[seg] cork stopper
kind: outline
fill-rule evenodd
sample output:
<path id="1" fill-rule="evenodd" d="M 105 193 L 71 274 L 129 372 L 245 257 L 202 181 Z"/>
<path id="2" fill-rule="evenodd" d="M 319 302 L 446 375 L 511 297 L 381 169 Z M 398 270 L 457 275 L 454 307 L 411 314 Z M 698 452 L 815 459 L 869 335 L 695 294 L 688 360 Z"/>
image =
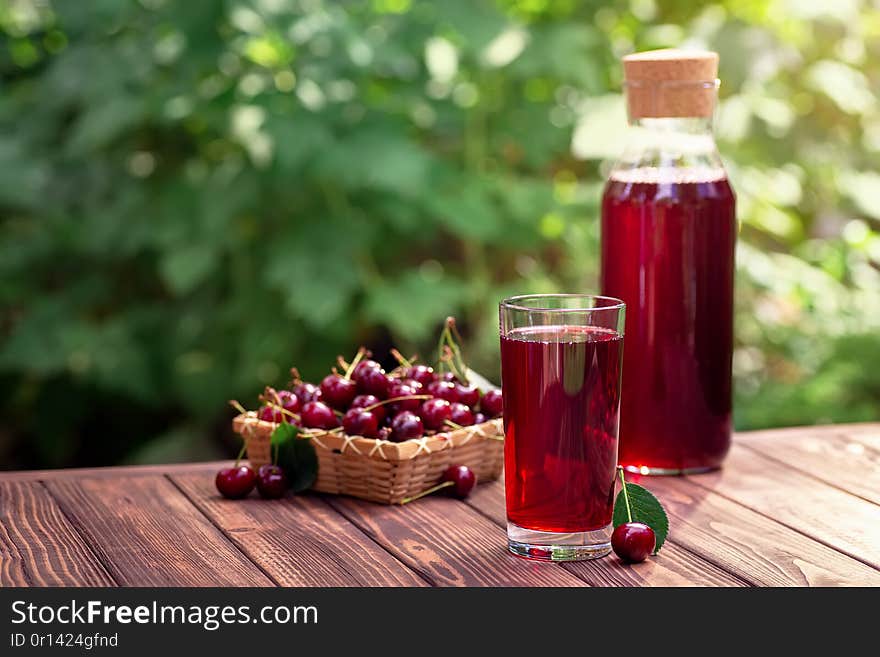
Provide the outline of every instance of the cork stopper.
<path id="1" fill-rule="evenodd" d="M 711 116 L 714 109 L 717 86 L 718 54 L 710 51 L 697 51 L 670 49 L 662 49 L 626 55 L 623 60 L 628 110 L 631 118 L 652 117 L 696 117 Z"/>

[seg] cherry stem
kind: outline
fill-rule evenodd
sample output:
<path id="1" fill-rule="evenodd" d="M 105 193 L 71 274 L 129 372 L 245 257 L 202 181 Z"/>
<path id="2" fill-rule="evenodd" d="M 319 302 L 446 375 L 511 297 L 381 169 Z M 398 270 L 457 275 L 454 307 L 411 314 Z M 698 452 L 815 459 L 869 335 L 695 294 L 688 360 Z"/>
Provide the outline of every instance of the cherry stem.
<path id="1" fill-rule="evenodd" d="M 438 368 L 442 372 L 446 366 L 452 373 L 466 385 L 469 385 L 467 374 L 467 367 L 459 344 L 462 340 L 461 336 L 457 329 L 454 317 L 449 316 L 446 320 L 438 344 Z"/>
<path id="2" fill-rule="evenodd" d="M 228 403 L 237 411 L 242 414 L 246 414 L 247 410 L 236 400 L 229 400 Z"/>
<path id="3" fill-rule="evenodd" d="M 300 421 L 300 416 L 286 409 L 278 403 L 274 403 L 270 401 L 267 401 L 266 405 L 271 407 L 279 411 L 284 415 L 288 415 L 297 421 Z"/>
<path id="4" fill-rule="evenodd" d="M 392 402 L 416 399 L 421 399 L 426 400 L 432 398 L 432 395 L 424 394 L 426 395 L 411 395 L 395 397 L 384 400 L 362 408 L 366 411 L 370 411 L 376 408 Z"/>
<path id="5" fill-rule="evenodd" d="M 444 345 L 444 354 L 442 358 L 443 362 L 446 363 L 452 373 L 460 380 L 467 384 L 465 369 L 461 369 L 456 363 L 454 353 L 448 345 Z"/>
<path id="6" fill-rule="evenodd" d="M 411 367 L 412 365 L 411 361 L 405 358 L 395 347 L 390 350 L 391 355 L 396 359 L 399 364 L 405 367 Z"/>
<path id="7" fill-rule="evenodd" d="M 345 379 L 349 380 L 354 369 L 357 365 L 363 358 L 365 355 L 366 351 L 364 347 L 360 347 L 355 357 L 351 363 L 345 371 L 344 376 Z"/>
<path id="8" fill-rule="evenodd" d="M 618 470 L 622 486 L 622 493 L 623 491 L 625 505 L 627 512 L 628 521 L 632 523 L 632 516 L 630 503 L 627 490 L 627 487 L 624 474 L 624 470 L 622 466 L 618 466 Z"/>
<path id="9" fill-rule="evenodd" d="M 464 425 L 461 425 L 452 421 L 452 420 L 447 419 L 447 421 L 446 419 L 444 424 L 456 430 L 465 428 L 464 427 Z"/>
<path id="10" fill-rule="evenodd" d="M 443 489 L 454 485 L 454 482 L 450 481 L 445 481 L 415 495 L 407 498 L 404 498 L 401 502 L 401 504 L 405 504 Z"/>
<path id="11" fill-rule="evenodd" d="M 237 456 L 234 467 L 238 468 L 242 457 L 243 457 L 246 451 L 247 447 L 247 443 L 245 442 L 244 442 Z"/>

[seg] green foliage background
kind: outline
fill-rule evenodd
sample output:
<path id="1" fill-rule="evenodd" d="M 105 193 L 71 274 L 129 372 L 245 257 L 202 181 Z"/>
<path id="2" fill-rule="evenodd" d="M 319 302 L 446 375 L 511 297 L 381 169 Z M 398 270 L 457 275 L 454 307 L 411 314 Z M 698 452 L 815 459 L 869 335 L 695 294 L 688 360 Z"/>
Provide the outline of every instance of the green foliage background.
<path id="1" fill-rule="evenodd" d="M 721 52 L 722 99 L 717 122 L 719 141 L 738 194 L 741 230 L 737 294 L 737 428 L 880 418 L 880 105 L 880 12 L 872 2 L 580 0 L 255 0 L 184 2 L 165 0 L 5 0 L 0 8 L 0 463 L 7 467 L 195 458 L 229 451 L 227 398 L 253 403 L 263 384 L 283 384 L 291 363 L 313 378 L 360 343 L 426 352 L 444 316 L 456 313 L 468 335 L 473 366 L 498 375 L 496 304 L 506 293 L 596 289 L 598 203 L 604 165 L 619 149 L 625 124 L 618 57 L 635 49 L 688 45 L 708 46 Z"/>

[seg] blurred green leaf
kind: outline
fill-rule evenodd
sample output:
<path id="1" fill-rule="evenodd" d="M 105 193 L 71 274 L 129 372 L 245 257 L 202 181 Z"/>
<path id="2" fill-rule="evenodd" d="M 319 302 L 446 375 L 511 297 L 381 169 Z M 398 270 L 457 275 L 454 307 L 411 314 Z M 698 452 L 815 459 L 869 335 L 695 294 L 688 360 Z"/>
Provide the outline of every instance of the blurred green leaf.
<path id="1" fill-rule="evenodd" d="M 370 320 L 388 325 L 395 333 L 404 339 L 414 341 L 423 341 L 436 331 L 436 327 L 450 314 L 454 315 L 457 308 L 467 301 L 467 287 L 463 282 L 446 278 L 432 280 L 417 272 L 405 272 L 396 280 L 377 284 L 371 291 L 367 300 L 366 313 Z"/>
<path id="2" fill-rule="evenodd" d="M 121 3 L 108 0 L 44 3 L 25 0 L 0 13 L 0 86 L 0 425 L 6 465 L 62 465 L 234 449 L 225 401 L 234 395 L 252 404 L 263 385 L 284 385 L 291 364 L 312 379 L 324 374 L 337 355 L 365 343 L 382 356 L 392 340 L 427 354 L 442 318 L 455 312 L 467 337 L 469 362 L 496 379 L 498 370 L 497 302 L 510 293 L 598 289 L 600 196 L 608 164 L 625 146 L 620 55 L 655 46 L 706 46 L 720 52 L 719 147 L 737 193 L 739 220 L 735 374 L 737 428 L 878 418 L 880 369 L 870 361 L 880 350 L 880 108 L 874 91 L 880 76 L 880 9 L 869 3 L 788 3 L 784 12 L 770 4 L 716 0 L 709 3 L 374 0 L 346 3 Z"/>

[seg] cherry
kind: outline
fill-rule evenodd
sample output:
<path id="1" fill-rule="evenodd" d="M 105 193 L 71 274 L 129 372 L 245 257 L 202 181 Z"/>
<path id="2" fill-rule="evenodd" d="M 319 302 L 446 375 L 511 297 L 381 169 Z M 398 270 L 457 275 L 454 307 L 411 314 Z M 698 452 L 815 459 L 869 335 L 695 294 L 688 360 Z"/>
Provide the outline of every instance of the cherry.
<path id="1" fill-rule="evenodd" d="M 474 414 L 474 424 L 481 424 L 487 421 L 487 419 L 486 415 L 481 412 L 478 412 Z"/>
<path id="2" fill-rule="evenodd" d="M 423 390 L 424 386 L 422 383 L 414 379 L 408 378 L 404 378 L 399 381 L 411 387 L 415 390 L 417 394 L 421 394 Z"/>
<path id="3" fill-rule="evenodd" d="M 449 401 L 441 398 L 434 398 L 424 402 L 420 409 L 420 414 L 425 426 L 430 430 L 443 430 L 446 419 L 450 419 L 451 413 L 451 405 Z"/>
<path id="4" fill-rule="evenodd" d="M 425 387 L 437 379 L 436 375 L 431 367 L 424 365 L 413 365 L 405 370 L 404 378 L 411 379 L 417 381 Z"/>
<path id="5" fill-rule="evenodd" d="M 364 408 L 374 406 L 381 401 L 374 395 L 357 395 L 351 403 L 350 408 Z M 377 417 L 380 423 L 385 419 L 386 413 L 385 406 L 377 406 L 371 410 Z"/>
<path id="6" fill-rule="evenodd" d="M 395 416 L 391 424 L 392 432 L 389 440 L 396 442 L 401 442 L 409 439 L 422 437 L 424 433 L 424 426 L 422 420 L 417 415 L 410 411 L 403 411 Z"/>
<path id="7" fill-rule="evenodd" d="M 357 384 L 353 381 L 335 373 L 327 376 L 322 380 L 320 388 L 322 395 L 321 400 L 336 409 L 342 411 L 349 407 L 357 393 Z"/>
<path id="8" fill-rule="evenodd" d="M 476 386 L 472 385 L 456 384 L 455 388 L 457 397 L 457 401 L 471 408 L 475 408 L 480 399 L 480 391 Z"/>
<path id="9" fill-rule="evenodd" d="M 449 381 L 435 381 L 427 386 L 427 393 L 435 397 L 447 400 L 447 401 L 452 402 L 458 401 L 458 398 L 455 384 Z"/>
<path id="10" fill-rule="evenodd" d="M 252 469 L 246 465 L 237 465 L 237 466 L 221 469 L 216 476 L 215 480 L 215 484 L 219 492 L 225 497 L 229 499 L 240 499 L 248 495 L 254 487 L 256 479 L 256 475 Z"/>
<path id="11" fill-rule="evenodd" d="M 458 402 L 450 404 L 450 414 L 449 419 L 456 424 L 463 426 L 469 426 L 475 424 L 475 417 L 469 406 L 463 403 Z"/>
<path id="12" fill-rule="evenodd" d="M 287 390 L 279 390 L 281 391 L 276 391 L 277 399 L 281 406 L 286 410 L 292 413 L 298 413 L 301 407 L 301 402 L 297 395 L 291 391 Z M 289 420 L 291 416 L 286 416 Z"/>
<path id="13" fill-rule="evenodd" d="M 322 397 L 322 393 L 320 388 L 312 383 L 304 382 L 299 382 L 292 390 L 302 404 L 314 401 L 320 401 Z"/>
<path id="14" fill-rule="evenodd" d="M 387 426 L 382 426 L 379 430 L 377 439 L 382 440 L 390 440 L 392 432 L 391 428 Z"/>
<path id="15" fill-rule="evenodd" d="M 380 420 L 374 412 L 362 408 L 354 407 L 348 410 L 343 418 L 343 426 L 346 434 L 356 436 L 362 436 L 368 438 L 377 438 L 379 433 L 379 426 Z"/>
<path id="16" fill-rule="evenodd" d="M 381 368 L 366 368 L 357 380 L 358 391 L 362 394 L 370 394 L 384 400 L 388 395 L 388 391 L 391 381 Z"/>
<path id="17" fill-rule="evenodd" d="M 503 397 L 501 391 L 492 389 L 486 392 L 482 397 L 480 401 L 480 407 L 481 411 L 491 418 L 501 415 L 503 411 Z"/>
<path id="18" fill-rule="evenodd" d="M 454 483 L 451 489 L 452 494 L 460 499 L 466 498 L 476 485 L 477 481 L 475 473 L 469 468 L 463 465 L 452 465 L 445 470 L 442 476 L 442 481 Z"/>
<path id="19" fill-rule="evenodd" d="M 382 369 L 380 364 L 373 360 L 367 359 L 359 362 L 355 367 L 351 374 L 351 378 L 358 383 L 364 373 L 368 370 L 380 370 Z"/>
<path id="20" fill-rule="evenodd" d="M 260 420 L 261 420 L 278 424 L 285 420 L 285 416 L 280 409 L 272 405 L 267 404 L 260 408 L 258 416 Z"/>
<path id="21" fill-rule="evenodd" d="M 394 382 L 389 386 L 388 393 L 388 398 L 391 399 L 397 397 L 405 397 L 417 395 L 419 391 L 410 385 L 402 382 Z M 405 410 L 410 411 L 417 412 L 420 406 L 422 400 L 418 399 L 401 399 L 390 404 L 393 413 L 398 413 Z"/>
<path id="22" fill-rule="evenodd" d="M 288 480 L 283 470 L 279 465 L 261 465 L 256 476 L 256 487 L 261 497 L 265 499 L 277 499 L 283 496 L 288 487 Z"/>
<path id="23" fill-rule="evenodd" d="M 458 382 L 458 379 L 453 372 L 446 372 L 439 375 L 438 380 L 455 383 Z"/>
<path id="24" fill-rule="evenodd" d="M 301 415 L 303 426 L 307 428 L 315 428 L 328 430 L 338 426 L 338 420 L 330 407 L 321 401 L 312 401 L 307 403 L 303 406 Z"/>
<path id="25" fill-rule="evenodd" d="M 626 522 L 616 527 L 612 534 L 611 541 L 614 552 L 624 561 L 630 563 L 638 563 L 644 561 L 655 549 L 655 533 L 648 525 L 638 522 Z"/>

